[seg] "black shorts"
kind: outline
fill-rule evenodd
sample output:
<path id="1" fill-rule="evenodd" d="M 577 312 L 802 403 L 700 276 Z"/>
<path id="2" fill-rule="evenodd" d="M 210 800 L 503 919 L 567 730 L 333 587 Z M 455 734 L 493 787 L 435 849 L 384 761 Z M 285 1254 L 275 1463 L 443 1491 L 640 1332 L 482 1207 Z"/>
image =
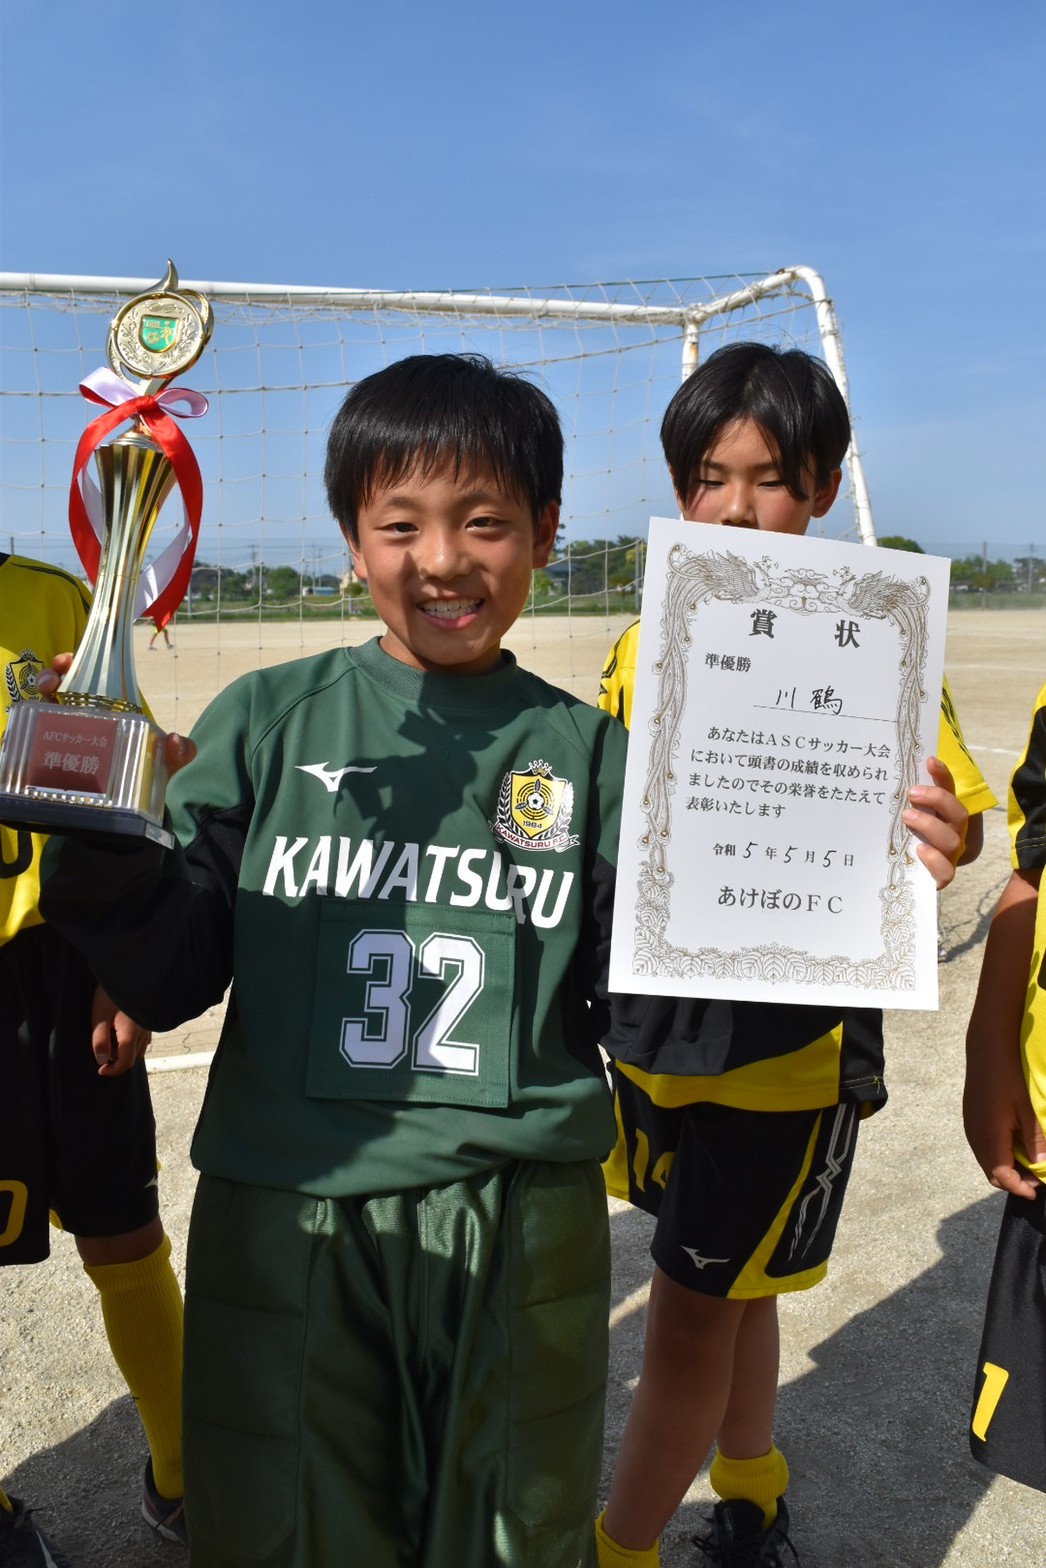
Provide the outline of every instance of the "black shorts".
<path id="1" fill-rule="evenodd" d="M 1033 1201 L 1010 1195 L 1005 1205 L 990 1286 L 974 1391 L 969 1443 L 974 1457 L 988 1468 L 1008 1478 L 1046 1492 L 1046 1185 L 1041 1185 Z"/>
<path id="2" fill-rule="evenodd" d="M 122 1076 L 100 1078 L 91 1048 L 90 1008 L 95 982 L 82 957 L 45 925 L 23 930 L 0 948 L 0 1235 L 0 1265 L 41 1261 L 50 1253 L 49 1210 L 54 1210 L 66 1231 L 89 1238 L 120 1235 L 148 1224 L 157 1214 L 155 1127 L 144 1061 Z"/>
<path id="3" fill-rule="evenodd" d="M 658 1219 L 650 1253 L 658 1267 L 680 1285 L 717 1298 L 752 1299 L 808 1288 L 825 1276 L 854 1156 L 861 1107 L 849 1103 L 822 1109 L 781 1112 L 750 1111 L 703 1101 L 670 1108 L 655 1104 L 638 1084 L 617 1070 L 613 1077 L 619 1133 L 611 1191 L 621 1191 L 621 1156 L 627 1152 L 628 1200 Z"/>

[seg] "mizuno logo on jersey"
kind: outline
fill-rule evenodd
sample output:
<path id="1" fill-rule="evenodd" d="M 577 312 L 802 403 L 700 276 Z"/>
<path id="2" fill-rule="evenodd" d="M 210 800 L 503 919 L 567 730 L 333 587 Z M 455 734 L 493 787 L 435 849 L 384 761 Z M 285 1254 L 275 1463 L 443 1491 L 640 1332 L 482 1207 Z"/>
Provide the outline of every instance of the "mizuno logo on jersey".
<path id="1" fill-rule="evenodd" d="M 517 923 L 553 929 L 561 922 L 574 879 L 574 872 L 515 865 L 497 850 L 370 840 L 328 835 L 313 838 L 276 836 L 262 890 L 264 895 L 298 900 L 311 894 L 323 897 L 434 904 L 454 907 L 514 911 Z"/>
<path id="2" fill-rule="evenodd" d="M 580 839 L 569 832 L 573 810 L 574 790 L 570 781 L 555 776 L 547 763 L 540 759 L 528 763 L 527 769 L 506 773 L 499 793 L 496 820 L 488 823 L 495 837 L 517 849 L 532 851 L 563 850 L 576 846 Z"/>
<path id="3" fill-rule="evenodd" d="M 303 765 L 296 765 L 296 770 L 317 777 L 329 793 L 336 793 L 343 778 L 349 773 L 374 773 L 375 766 L 364 767 L 348 765 L 333 770 L 328 762 Z"/>

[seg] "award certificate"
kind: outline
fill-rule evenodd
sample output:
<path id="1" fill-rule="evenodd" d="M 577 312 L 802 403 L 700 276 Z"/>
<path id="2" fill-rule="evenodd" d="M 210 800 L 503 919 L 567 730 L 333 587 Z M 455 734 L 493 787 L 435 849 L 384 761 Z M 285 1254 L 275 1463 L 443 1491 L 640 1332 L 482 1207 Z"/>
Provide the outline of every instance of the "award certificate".
<path id="1" fill-rule="evenodd" d="M 909 785 L 929 781 L 924 759 L 937 753 L 950 562 L 942 558 L 833 541 L 653 518 L 650 531 L 620 843 L 611 968 L 613 990 L 651 994 L 930 1009 L 937 1006 L 937 893 L 902 819 Z"/>

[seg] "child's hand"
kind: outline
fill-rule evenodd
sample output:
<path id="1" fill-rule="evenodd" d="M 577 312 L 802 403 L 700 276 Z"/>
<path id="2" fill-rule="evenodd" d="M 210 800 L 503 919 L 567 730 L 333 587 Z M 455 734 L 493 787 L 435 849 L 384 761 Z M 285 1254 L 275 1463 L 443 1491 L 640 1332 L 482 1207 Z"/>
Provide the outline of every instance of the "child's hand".
<path id="1" fill-rule="evenodd" d="M 1041 1183 L 1015 1159 L 1015 1147 L 1021 1147 L 1029 1159 L 1037 1163 L 1046 1161 L 1046 1135 L 1035 1117 L 1017 1049 L 999 1050 L 981 1040 L 970 1054 L 963 1100 L 964 1125 L 969 1146 L 991 1186 L 1030 1200 L 1036 1196 Z"/>
<path id="2" fill-rule="evenodd" d="M 92 1049 L 101 1076 L 118 1076 L 128 1071 L 140 1057 L 144 1055 L 151 1041 L 152 1035 L 119 1009 L 105 991 L 97 986 L 92 1001 Z"/>
<path id="3" fill-rule="evenodd" d="M 922 840 L 916 852 L 933 876 L 939 892 L 953 880 L 956 865 L 964 849 L 969 814 L 955 794 L 953 781 L 949 770 L 936 756 L 927 759 L 927 768 L 934 781 L 934 785 L 914 785 L 908 791 L 910 806 L 903 812 L 903 820 L 915 838 Z"/>
<path id="4" fill-rule="evenodd" d="M 50 700 L 57 690 L 61 680 L 72 664 L 73 656 L 71 652 L 54 655 L 49 669 L 42 670 L 36 677 L 36 689 L 45 700 Z"/>
<path id="5" fill-rule="evenodd" d="M 195 742 L 172 731 L 166 735 L 165 758 L 168 775 L 172 775 L 193 760 L 196 754 Z M 49 669 L 43 670 L 36 678 L 36 689 L 46 701 L 52 699 L 72 662 L 73 655 L 69 652 L 54 656 Z"/>

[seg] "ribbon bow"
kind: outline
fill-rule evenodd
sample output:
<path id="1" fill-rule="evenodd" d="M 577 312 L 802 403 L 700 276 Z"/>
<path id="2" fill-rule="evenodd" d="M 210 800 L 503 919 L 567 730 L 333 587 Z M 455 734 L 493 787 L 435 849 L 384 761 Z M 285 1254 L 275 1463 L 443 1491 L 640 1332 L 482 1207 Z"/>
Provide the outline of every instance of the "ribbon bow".
<path id="1" fill-rule="evenodd" d="M 97 577 L 104 524 L 101 494 L 86 468 L 89 457 L 111 431 L 131 420 L 140 421 L 172 464 L 183 503 L 183 522 L 174 539 L 141 574 L 134 609 L 136 618 L 148 614 L 160 630 L 170 621 L 188 588 L 202 511 L 203 487 L 199 468 L 191 446 L 170 417 L 197 418 L 208 412 L 208 399 L 189 388 L 168 386 L 155 395 L 138 396 L 120 377 L 102 367 L 81 381 L 80 390 L 87 401 L 102 405 L 108 410 L 88 423 L 77 446 L 69 497 L 69 521 L 76 550 L 93 587 Z"/>

